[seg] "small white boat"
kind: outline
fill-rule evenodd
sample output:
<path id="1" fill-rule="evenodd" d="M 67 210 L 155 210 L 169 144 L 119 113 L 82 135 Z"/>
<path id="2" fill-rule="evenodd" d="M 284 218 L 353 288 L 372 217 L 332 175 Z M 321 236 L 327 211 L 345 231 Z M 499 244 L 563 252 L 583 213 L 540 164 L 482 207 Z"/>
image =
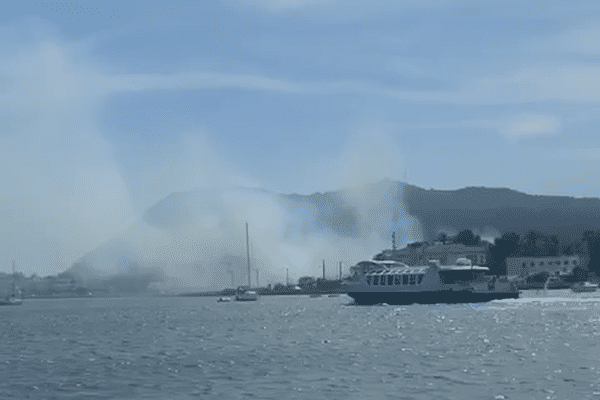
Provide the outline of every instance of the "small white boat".
<path id="1" fill-rule="evenodd" d="M 230 302 L 231 300 L 231 298 L 229 297 L 219 297 L 218 302 Z"/>
<path id="2" fill-rule="evenodd" d="M 578 282 L 571 286 L 572 291 L 575 292 L 595 292 L 598 288 L 598 284 L 593 284 L 589 282 Z"/>
<path id="3" fill-rule="evenodd" d="M 15 263 L 13 260 L 12 265 L 12 285 L 11 283 L 12 289 L 11 294 L 7 295 L 5 298 L 0 300 L 0 306 L 22 305 L 23 302 L 21 298 L 21 294 L 16 285 L 14 280 L 15 274 Z"/>
<path id="4" fill-rule="evenodd" d="M 245 289 L 245 288 L 241 286 L 237 288 L 237 292 L 235 298 L 236 301 L 254 301 L 258 300 L 258 294 L 254 291 Z"/>
<path id="5" fill-rule="evenodd" d="M 8 296 L 4 299 L 0 300 L 0 306 L 20 305 L 22 305 L 22 300 L 19 298 L 12 296 Z"/>

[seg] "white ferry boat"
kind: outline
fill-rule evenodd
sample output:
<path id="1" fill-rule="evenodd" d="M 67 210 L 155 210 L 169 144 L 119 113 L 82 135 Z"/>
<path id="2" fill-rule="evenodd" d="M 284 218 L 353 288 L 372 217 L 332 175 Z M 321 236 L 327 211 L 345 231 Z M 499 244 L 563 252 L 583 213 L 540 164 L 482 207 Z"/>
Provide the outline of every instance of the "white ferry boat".
<path id="1" fill-rule="evenodd" d="M 236 301 L 254 301 L 258 300 L 258 295 L 255 291 L 249 290 L 242 286 L 239 286 L 237 290 L 235 298 Z"/>
<path id="2" fill-rule="evenodd" d="M 364 261 L 351 268 L 352 276 L 348 282 L 348 295 L 354 299 L 356 304 L 367 305 L 386 303 L 396 305 L 419 303 L 424 304 L 449 303 L 465 303 L 486 302 L 497 299 L 518 298 L 519 292 L 515 282 L 509 280 L 505 277 L 500 278 L 485 276 L 488 267 L 473 266 L 469 259 L 458 259 L 456 265 L 446 266 L 440 266 L 439 260 L 430 260 L 427 266 L 408 266 L 400 262 L 392 261 Z"/>

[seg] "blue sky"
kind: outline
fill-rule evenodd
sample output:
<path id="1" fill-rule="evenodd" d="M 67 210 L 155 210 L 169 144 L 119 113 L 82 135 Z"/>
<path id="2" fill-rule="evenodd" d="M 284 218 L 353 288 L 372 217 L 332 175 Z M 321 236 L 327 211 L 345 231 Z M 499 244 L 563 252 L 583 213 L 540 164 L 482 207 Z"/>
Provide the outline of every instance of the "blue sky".
<path id="1" fill-rule="evenodd" d="M 258 187 L 282 193 L 309 193 L 338 189 L 388 177 L 426 188 L 455 189 L 467 186 L 508 187 L 529 193 L 599 197 L 600 140 L 597 132 L 600 95 L 600 6 L 593 2 L 397 1 L 262 1 L 230 2 L 99 2 L 53 3 L 25 1 L 3 6 L 0 20 L 0 220 L 2 224 L 0 267 L 36 248 L 52 265 L 41 272 L 58 270 L 136 221 L 144 210 L 172 192 L 202 187 Z"/>

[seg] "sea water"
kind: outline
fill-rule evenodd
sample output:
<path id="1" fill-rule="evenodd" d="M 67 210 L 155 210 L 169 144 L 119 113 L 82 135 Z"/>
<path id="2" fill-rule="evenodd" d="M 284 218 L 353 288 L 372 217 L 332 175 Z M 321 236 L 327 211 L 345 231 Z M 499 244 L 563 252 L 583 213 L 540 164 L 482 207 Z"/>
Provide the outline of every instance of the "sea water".
<path id="1" fill-rule="evenodd" d="M 600 398 L 600 296 L 596 293 L 573 294 L 568 291 L 526 292 L 523 299 L 496 301 L 485 304 L 388 306 L 351 306 L 349 297 L 265 296 L 254 302 L 217 303 L 217 298 L 106 298 L 26 300 L 22 306 L 0 308 L 0 398 L 67 399 L 194 399 L 198 398 L 239 399 L 569 399 Z"/>

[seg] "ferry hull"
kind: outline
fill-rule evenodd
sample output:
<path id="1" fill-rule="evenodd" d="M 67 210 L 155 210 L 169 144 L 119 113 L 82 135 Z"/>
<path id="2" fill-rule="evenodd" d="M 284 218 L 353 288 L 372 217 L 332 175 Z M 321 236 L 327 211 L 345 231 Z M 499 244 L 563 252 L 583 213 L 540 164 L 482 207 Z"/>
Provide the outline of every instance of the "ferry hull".
<path id="1" fill-rule="evenodd" d="M 515 299 L 519 297 L 519 292 L 484 292 L 480 293 L 465 291 L 449 291 L 444 291 L 403 292 L 371 292 L 351 291 L 347 294 L 353 298 L 356 305 L 370 305 L 386 303 L 392 305 L 428 304 L 459 303 L 480 303 L 503 299 Z"/>

